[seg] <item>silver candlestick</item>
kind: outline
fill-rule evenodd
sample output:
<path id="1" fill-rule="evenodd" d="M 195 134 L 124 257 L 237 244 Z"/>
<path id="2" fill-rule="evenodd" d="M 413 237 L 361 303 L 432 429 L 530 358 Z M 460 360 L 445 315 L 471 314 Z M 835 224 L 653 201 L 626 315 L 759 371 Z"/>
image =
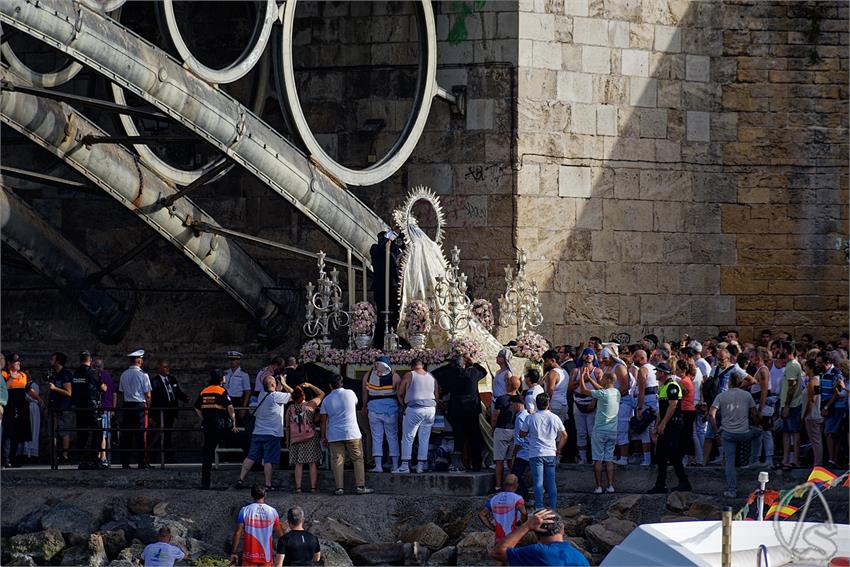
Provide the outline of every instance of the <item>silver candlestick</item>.
<path id="1" fill-rule="evenodd" d="M 325 269 L 325 252 L 319 252 L 317 265 L 319 269 L 319 275 L 317 285 L 310 282 L 306 285 L 307 294 L 306 313 L 306 322 L 303 327 L 305 333 L 310 339 L 322 335 L 318 341 L 321 345 L 327 347 L 331 345 L 330 332 L 349 325 L 350 318 L 349 313 L 344 310 L 341 300 L 341 288 L 338 283 L 339 273 L 336 268 L 332 269 L 329 276 Z"/>
<path id="2" fill-rule="evenodd" d="M 437 282 L 434 288 L 434 296 L 430 299 L 429 303 L 433 324 L 439 325 L 442 330 L 448 332 L 451 340 L 455 340 L 459 332 L 469 328 L 470 320 L 470 301 L 466 294 L 467 288 L 467 276 L 460 271 L 459 249 L 455 246 L 452 250 L 450 264 L 447 269 L 445 275 L 436 277 Z"/>
<path id="3" fill-rule="evenodd" d="M 499 320 L 500 326 L 505 327 L 515 324 L 517 325 L 517 334 L 521 335 L 531 328 L 539 327 L 543 321 L 543 315 L 540 307 L 539 292 L 536 282 L 529 282 L 526 276 L 525 269 L 527 261 L 527 255 L 524 249 L 519 249 L 515 276 L 511 266 L 505 267 L 505 275 L 506 289 L 504 294 L 499 298 L 500 314 Z"/>

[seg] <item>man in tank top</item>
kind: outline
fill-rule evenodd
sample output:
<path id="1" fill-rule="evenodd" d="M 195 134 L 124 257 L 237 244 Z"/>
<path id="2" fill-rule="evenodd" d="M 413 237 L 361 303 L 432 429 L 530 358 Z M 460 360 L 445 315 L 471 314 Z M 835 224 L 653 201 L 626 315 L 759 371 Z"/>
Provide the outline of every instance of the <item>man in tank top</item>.
<path id="1" fill-rule="evenodd" d="M 544 353 L 543 360 L 545 374 L 544 385 L 545 391 L 550 397 L 550 411 L 559 417 L 564 422 L 567 417 L 567 388 L 569 381 L 566 371 L 558 364 L 558 354 L 553 348 Z"/>
<path id="2" fill-rule="evenodd" d="M 433 376 L 424 369 L 424 362 L 420 359 L 413 359 L 412 364 L 413 369 L 405 375 L 398 389 L 397 397 L 401 406 L 404 410 L 402 443 L 401 450 L 402 465 L 391 472 L 398 474 L 410 473 L 409 462 L 411 460 L 413 441 L 418 432 L 418 450 L 416 472 L 421 473 L 427 469 L 428 448 L 431 430 L 435 419 L 437 400 L 439 396 L 439 386 Z"/>
<path id="3" fill-rule="evenodd" d="M 646 408 L 658 415 L 658 383 L 655 372 L 655 367 L 649 363 L 645 350 L 639 350 L 634 353 L 634 363 L 638 367 L 637 380 L 637 389 L 636 414 L 640 417 Z M 643 456 L 642 465 L 648 467 L 651 463 L 651 438 L 655 426 L 654 422 L 635 438 L 641 440 Z"/>

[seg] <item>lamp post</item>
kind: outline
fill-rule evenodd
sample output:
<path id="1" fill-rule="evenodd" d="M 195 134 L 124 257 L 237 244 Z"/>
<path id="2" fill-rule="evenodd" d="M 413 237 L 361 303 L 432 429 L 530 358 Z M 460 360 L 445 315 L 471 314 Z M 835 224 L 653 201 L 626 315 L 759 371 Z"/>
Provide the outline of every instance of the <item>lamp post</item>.
<path id="1" fill-rule="evenodd" d="M 433 296 L 429 302 L 433 323 L 449 334 L 451 340 L 456 340 L 459 331 L 469 328 L 470 320 L 470 299 L 466 296 L 467 286 L 467 276 L 460 271 L 459 249 L 455 246 L 452 250 L 450 263 L 444 276 L 437 276 Z"/>
<path id="2" fill-rule="evenodd" d="M 349 313 L 344 310 L 341 299 L 342 295 L 341 288 L 338 283 L 340 273 L 334 267 L 329 274 L 325 271 L 325 252 L 319 252 L 318 259 L 319 277 L 316 285 L 309 281 L 306 287 L 307 294 L 306 313 L 306 322 L 303 327 L 305 333 L 310 339 L 322 335 L 318 342 L 325 347 L 330 346 L 332 341 L 329 336 L 331 330 L 335 331 L 348 325 L 350 320 Z"/>
<path id="3" fill-rule="evenodd" d="M 505 266 L 505 275 L 506 289 L 504 294 L 499 299 L 500 315 L 499 320 L 500 326 L 505 327 L 515 324 L 517 325 L 517 334 L 522 335 L 531 328 L 535 328 L 541 325 L 543 321 L 543 316 L 540 308 L 539 291 L 536 282 L 529 282 L 526 277 L 525 268 L 527 261 L 527 255 L 525 249 L 519 249 L 515 276 L 512 266 Z"/>

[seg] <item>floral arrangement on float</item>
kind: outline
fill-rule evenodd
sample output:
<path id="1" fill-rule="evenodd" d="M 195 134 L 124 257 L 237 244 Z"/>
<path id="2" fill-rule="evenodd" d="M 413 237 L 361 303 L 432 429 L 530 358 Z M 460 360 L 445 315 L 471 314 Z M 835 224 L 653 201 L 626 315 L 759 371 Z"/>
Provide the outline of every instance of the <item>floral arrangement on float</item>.
<path id="1" fill-rule="evenodd" d="M 474 362 L 479 362 L 483 357 L 483 352 L 478 342 L 471 338 L 467 337 L 463 337 L 450 341 L 449 346 L 449 354 L 451 357 L 458 356 L 462 356 L 468 358 Z"/>
<path id="2" fill-rule="evenodd" d="M 299 354 L 299 359 L 302 364 L 318 362 L 321 354 L 323 353 L 323 349 L 316 340 L 309 340 L 302 345 Z"/>
<path id="3" fill-rule="evenodd" d="M 371 344 L 375 326 L 377 319 L 375 308 L 372 304 L 366 301 L 355 303 L 353 311 L 351 324 L 355 339 L 355 343 L 358 349 L 366 349 Z"/>
<path id="4" fill-rule="evenodd" d="M 477 320 L 487 331 L 492 331 L 494 324 L 494 319 L 493 308 L 491 302 L 483 298 L 481 299 L 476 299 L 472 302 L 471 309 Z"/>
<path id="5" fill-rule="evenodd" d="M 373 364 L 376 358 L 380 357 L 383 353 L 378 349 L 368 347 L 366 348 L 358 349 L 350 351 L 346 351 L 344 359 L 345 364 L 364 365 L 369 365 Z"/>
<path id="6" fill-rule="evenodd" d="M 423 300 L 414 300 L 407 304 L 404 310 L 404 315 L 403 322 L 408 335 L 408 339 L 413 350 L 420 350 L 424 348 L 426 336 L 431 330 L 431 316 L 429 307 Z"/>
<path id="7" fill-rule="evenodd" d="M 538 363 L 542 361 L 543 354 L 549 349 L 549 344 L 544 337 L 532 331 L 522 334 L 515 339 L 516 344 L 513 348 L 513 352 L 517 357 L 526 359 L 533 362 Z"/>

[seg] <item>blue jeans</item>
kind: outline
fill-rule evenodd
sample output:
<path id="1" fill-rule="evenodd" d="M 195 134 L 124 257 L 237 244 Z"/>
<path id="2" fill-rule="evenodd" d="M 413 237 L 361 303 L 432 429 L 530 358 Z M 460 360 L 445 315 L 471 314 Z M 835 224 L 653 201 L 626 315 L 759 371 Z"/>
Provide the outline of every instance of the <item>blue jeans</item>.
<path id="1" fill-rule="evenodd" d="M 549 497 L 549 508 L 556 509 L 557 505 L 557 493 L 555 473 L 556 461 L 556 456 L 542 456 L 538 457 L 533 457 L 529 460 L 532 475 L 536 508 L 542 508 L 544 501 L 544 484 Z"/>
<path id="2" fill-rule="evenodd" d="M 751 426 L 749 432 L 739 433 L 732 433 L 721 430 L 722 448 L 724 452 L 725 466 L 726 488 L 728 492 L 735 492 L 737 483 L 736 468 L 736 456 L 738 445 L 748 441 L 752 443 L 749 460 L 749 465 L 758 461 L 759 451 L 755 441 L 761 437 L 762 433 L 760 429 Z"/>

